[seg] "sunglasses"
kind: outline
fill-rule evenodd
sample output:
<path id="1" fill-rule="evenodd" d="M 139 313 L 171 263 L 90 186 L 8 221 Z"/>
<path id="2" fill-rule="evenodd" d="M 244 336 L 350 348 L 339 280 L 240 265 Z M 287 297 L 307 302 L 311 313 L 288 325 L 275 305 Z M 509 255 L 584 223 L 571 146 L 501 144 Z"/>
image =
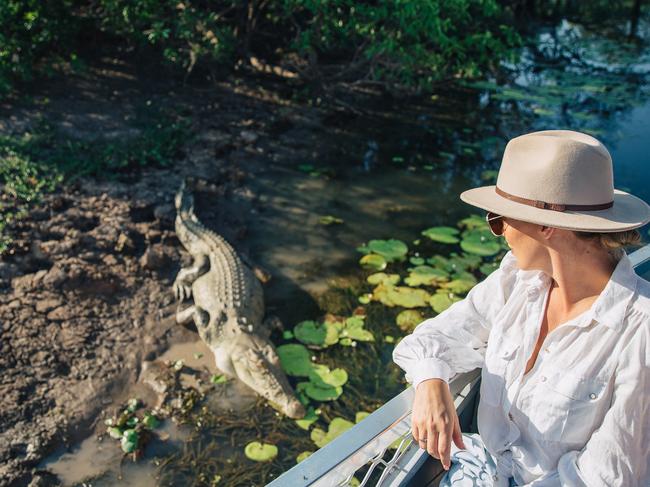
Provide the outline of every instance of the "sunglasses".
<path id="1" fill-rule="evenodd" d="M 493 235 L 498 236 L 502 236 L 504 232 L 504 228 L 505 228 L 503 216 L 496 214 L 497 213 L 488 212 L 486 215 L 486 221 Z"/>

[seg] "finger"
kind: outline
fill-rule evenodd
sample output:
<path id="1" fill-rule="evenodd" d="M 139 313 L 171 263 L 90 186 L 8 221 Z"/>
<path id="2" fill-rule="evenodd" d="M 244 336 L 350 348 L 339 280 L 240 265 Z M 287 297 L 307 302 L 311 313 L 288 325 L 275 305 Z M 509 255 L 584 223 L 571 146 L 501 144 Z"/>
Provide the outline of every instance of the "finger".
<path id="1" fill-rule="evenodd" d="M 454 442 L 456 446 L 462 449 L 466 449 L 466 447 L 463 440 L 462 433 L 459 423 L 458 417 L 456 415 L 453 433 L 452 437 Z"/>
<path id="2" fill-rule="evenodd" d="M 418 427 L 415 423 L 412 423 L 412 428 L 411 426 L 413 439 L 416 443 L 419 443 L 420 437 L 419 431 L 420 431 Z"/>
<path id="3" fill-rule="evenodd" d="M 429 454 L 435 458 L 439 460 L 438 445 L 438 433 L 431 429 L 428 431 L 427 444 L 426 449 Z"/>
<path id="4" fill-rule="evenodd" d="M 444 431 L 440 433 L 438 441 L 438 450 L 440 459 L 443 466 L 445 470 L 449 470 L 450 460 L 450 451 L 451 445 L 448 433 Z"/>

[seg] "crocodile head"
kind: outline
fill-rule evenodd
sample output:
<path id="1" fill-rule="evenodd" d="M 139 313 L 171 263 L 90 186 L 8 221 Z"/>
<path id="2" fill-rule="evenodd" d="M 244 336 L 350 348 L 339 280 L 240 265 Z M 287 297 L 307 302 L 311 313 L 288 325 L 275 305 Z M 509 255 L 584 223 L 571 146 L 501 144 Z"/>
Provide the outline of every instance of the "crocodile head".
<path id="1" fill-rule="evenodd" d="M 265 337 L 250 332 L 240 332 L 214 350 L 218 367 L 223 370 L 228 369 L 248 386 L 270 402 L 272 406 L 287 416 L 296 419 L 304 417 L 306 412 L 304 407 L 296 397 L 280 364 L 279 358 L 271 342 Z M 228 363 L 224 364 L 224 357 Z"/>

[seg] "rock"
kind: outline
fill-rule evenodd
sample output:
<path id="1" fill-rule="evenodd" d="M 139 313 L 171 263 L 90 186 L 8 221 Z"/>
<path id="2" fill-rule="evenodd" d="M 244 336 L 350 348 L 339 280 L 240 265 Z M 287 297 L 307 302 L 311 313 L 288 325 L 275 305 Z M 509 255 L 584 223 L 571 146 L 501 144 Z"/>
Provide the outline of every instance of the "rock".
<path id="1" fill-rule="evenodd" d="M 51 311 L 47 314 L 47 318 L 51 321 L 64 321 L 70 319 L 72 316 L 71 310 L 65 306 L 59 306 Z"/>
<path id="2" fill-rule="evenodd" d="M 62 305 L 63 304 L 61 300 L 57 298 L 51 299 L 45 299 L 37 301 L 35 307 L 37 312 L 42 313 L 48 313 L 52 310 Z"/>
<path id="3" fill-rule="evenodd" d="M 140 265 L 144 268 L 152 270 L 160 269 L 166 266 L 170 263 L 170 258 L 164 252 L 159 245 L 153 245 L 149 246 L 139 260 Z"/>
<path id="4" fill-rule="evenodd" d="M 168 223 L 172 223 L 174 221 L 176 214 L 175 208 L 172 204 L 169 203 L 156 206 L 153 211 L 154 217 L 162 222 Z"/>
<path id="5" fill-rule="evenodd" d="M 32 274 L 28 274 L 21 276 L 13 278 L 11 282 L 13 288 L 17 290 L 24 291 L 32 290 L 39 286 L 45 276 L 49 272 L 46 270 L 41 270 L 37 272 Z"/>
<path id="6" fill-rule="evenodd" d="M 66 281 L 68 277 L 66 273 L 59 265 L 55 264 L 46 274 L 43 279 L 43 284 L 47 287 L 52 289 L 57 288 Z"/>

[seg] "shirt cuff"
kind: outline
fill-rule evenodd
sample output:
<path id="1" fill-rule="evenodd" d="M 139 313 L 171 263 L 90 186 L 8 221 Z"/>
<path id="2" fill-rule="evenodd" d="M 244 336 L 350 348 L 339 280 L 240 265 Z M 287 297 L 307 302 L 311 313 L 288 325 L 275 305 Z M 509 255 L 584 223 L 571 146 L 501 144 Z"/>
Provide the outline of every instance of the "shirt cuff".
<path id="1" fill-rule="evenodd" d="M 445 362 L 436 358 L 427 358 L 418 360 L 417 365 L 413 369 L 409 371 L 409 375 L 412 379 L 413 388 L 416 389 L 417 387 L 422 381 L 435 378 L 441 379 L 448 383 L 452 373 L 450 366 Z"/>

